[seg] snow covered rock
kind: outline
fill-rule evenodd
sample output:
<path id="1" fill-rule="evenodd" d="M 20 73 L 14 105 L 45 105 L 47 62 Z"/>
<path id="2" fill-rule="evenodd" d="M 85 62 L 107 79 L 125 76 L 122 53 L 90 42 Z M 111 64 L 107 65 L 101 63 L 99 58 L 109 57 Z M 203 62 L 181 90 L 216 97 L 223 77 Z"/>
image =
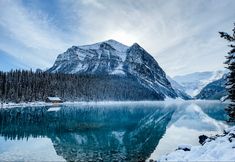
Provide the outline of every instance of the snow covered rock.
<path id="1" fill-rule="evenodd" d="M 82 46 L 73 46 L 63 53 L 58 56 L 54 64 L 47 72 L 58 72 L 71 74 L 92 75 L 117 75 L 126 78 L 132 77 L 144 87 L 153 91 L 157 94 L 159 100 L 163 100 L 163 99 L 168 97 L 173 98 L 181 97 L 188 98 L 177 95 L 177 94 L 166 77 L 165 73 L 154 58 L 140 46 L 136 43 L 129 47 L 118 42 L 114 40 L 106 40 L 108 41 L 100 42 L 95 44 Z"/>
<path id="2" fill-rule="evenodd" d="M 205 135 L 200 135 L 199 138 L 199 143 L 203 145 L 205 143 L 206 139 L 207 139 L 209 138 Z"/>
<path id="3" fill-rule="evenodd" d="M 182 144 L 177 146 L 179 147 L 175 150 L 177 150 L 190 151 L 192 146 L 187 144 Z"/>
<path id="4" fill-rule="evenodd" d="M 157 162 L 176 161 L 176 162 L 189 161 L 234 161 L 235 159 L 235 126 L 232 127 L 228 129 L 226 129 L 224 134 L 222 135 L 218 135 L 211 137 L 207 138 L 203 146 L 192 146 L 189 152 L 182 149 L 178 149 L 173 152 L 170 153 L 161 157 L 157 160 Z"/>

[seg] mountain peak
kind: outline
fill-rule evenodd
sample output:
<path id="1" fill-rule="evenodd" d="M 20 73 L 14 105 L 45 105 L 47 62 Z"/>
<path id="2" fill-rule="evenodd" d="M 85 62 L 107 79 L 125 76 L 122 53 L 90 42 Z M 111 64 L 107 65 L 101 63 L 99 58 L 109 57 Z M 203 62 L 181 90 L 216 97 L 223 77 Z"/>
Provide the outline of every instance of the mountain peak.
<path id="1" fill-rule="evenodd" d="M 121 52 L 125 52 L 129 47 L 115 40 L 111 39 L 104 41 L 93 44 L 87 45 L 78 46 L 79 48 L 84 49 L 92 49 L 96 50 L 100 48 L 101 44 L 105 45 L 103 44 L 105 43 L 111 46 L 117 51 Z"/>
<path id="2" fill-rule="evenodd" d="M 138 43 L 134 43 L 130 48 L 131 49 L 137 50 L 138 49 L 144 50 Z"/>
<path id="3" fill-rule="evenodd" d="M 113 39 L 109 39 L 103 42 L 110 43 L 116 43 L 123 44 Z"/>
<path id="4" fill-rule="evenodd" d="M 131 46 L 138 47 L 142 47 L 137 43 L 136 42 Z"/>
<path id="5" fill-rule="evenodd" d="M 106 42 L 104 42 L 100 44 L 100 48 L 99 49 L 113 50 L 115 50 L 115 48 L 113 46 Z"/>
<path id="6" fill-rule="evenodd" d="M 123 77 L 127 79 L 131 77 L 133 81 L 154 92 L 158 99 L 163 99 L 167 96 L 176 99 L 177 95 L 171 86 L 165 75 L 165 73 L 153 57 L 138 44 L 134 43 L 131 47 L 129 47 L 115 40 L 111 39 L 93 44 L 81 46 L 74 46 L 62 54 L 59 55 L 56 60 L 54 65 L 47 72 L 58 72 L 74 74 L 97 75 L 110 75 L 110 77 L 114 75 Z"/>

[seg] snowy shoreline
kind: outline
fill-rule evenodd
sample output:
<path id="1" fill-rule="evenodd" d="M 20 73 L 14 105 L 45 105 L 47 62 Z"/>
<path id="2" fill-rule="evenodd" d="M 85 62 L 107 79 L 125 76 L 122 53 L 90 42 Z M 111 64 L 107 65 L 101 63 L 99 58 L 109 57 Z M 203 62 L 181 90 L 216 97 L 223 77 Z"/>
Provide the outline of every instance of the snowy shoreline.
<path id="1" fill-rule="evenodd" d="M 235 126 L 225 129 L 224 134 L 215 136 L 209 137 L 203 142 L 203 145 L 195 146 L 184 144 L 179 145 L 177 149 L 174 151 L 168 154 L 162 156 L 155 162 L 164 162 L 173 161 L 177 162 L 190 161 L 235 161 L 235 153 L 234 155 L 235 149 Z"/>
<path id="2" fill-rule="evenodd" d="M 171 104 L 180 103 L 184 103 L 191 102 L 189 103 L 198 102 L 205 102 L 219 103 L 223 103 L 228 104 L 228 102 L 222 102 L 218 100 L 191 100 L 173 99 L 167 99 L 164 101 L 146 101 L 148 100 L 140 101 L 68 101 L 61 103 L 50 103 L 42 101 L 28 102 L 13 103 L 13 102 L 6 103 L 2 103 L 0 104 L 0 108 L 5 108 L 24 107 L 33 107 L 48 106 L 52 106 L 71 105 L 94 105 L 99 104 L 103 105 L 103 104 L 107 105 L 112 104 L 110 105 L 117 104 L 135 104 L 133 103 L 140 104 L 145 104 L 149 103 L 156 104 L 167 103 Z"/>
<path id="3" fill-rule="evenodd" d="M 0 105 L 0 108 L 7 108 L 22 107 L 31 107 L 46 106 L 51 106 L 54 104 L 50 103 L 43 102 L 37 101 L 39 102 L 31 102 L 25 103 L 27 102 L 17 103 L 10 102 L 8 103 L 4 103 Z"/>

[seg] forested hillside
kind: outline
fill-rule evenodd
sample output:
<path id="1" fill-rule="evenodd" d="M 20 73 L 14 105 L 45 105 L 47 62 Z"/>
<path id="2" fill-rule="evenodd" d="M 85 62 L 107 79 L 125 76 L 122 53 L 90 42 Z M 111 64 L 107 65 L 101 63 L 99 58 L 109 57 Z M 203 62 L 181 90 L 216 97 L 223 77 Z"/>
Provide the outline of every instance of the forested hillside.
<path id="1" fill-rule="evenodd" d="M 210 83 L 202 89 L 200 93 L 196 96 L 194 97 L 197 99 L 215 100 L 220 100 L 220 99 L 228 94 L 225 88 L 226 80 L 226 76 L 224 76 L 224 77 L 218 80 L 214 81 Z"/>
<path id="2" fill-rule="evenodd" d="M 110 100 L 163 100 L 164 96 L 158 95 L 155 91 L 145 87 L 138 82 L 135 78 L 131 76 L 127 76 L 123 77 L 121 76 L 107 75 L 77 75 L 71 74 L 53 73 L 39 72 L 25 71 L 15 70 L 17 71 L 5 72 L 0 72 L 0 100 L 4 102 L 23 102 L 40 101 L 44 101 L 49 96 L 56 96 L 60 97 L 65 101 L 87 101 Z"/>

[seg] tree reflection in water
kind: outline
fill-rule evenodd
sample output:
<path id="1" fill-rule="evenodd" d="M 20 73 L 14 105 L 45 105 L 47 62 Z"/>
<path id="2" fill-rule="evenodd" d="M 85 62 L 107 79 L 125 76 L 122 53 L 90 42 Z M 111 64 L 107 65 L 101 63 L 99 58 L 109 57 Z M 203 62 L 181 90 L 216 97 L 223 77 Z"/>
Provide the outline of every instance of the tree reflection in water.
<path id="1" fill-rule="evenodd" d="M 43 108 L 34 107 L 7 109 L 2 109 L 0 112 L 0 132 L 6 139 L 17 140 L 32 137 L 47 137 L 51 139 L 57 154 L 62 156 L 68 161 L 82 160 L 86 161 L 91 160 L 101 160 L 108 161 L 113 160 L 136 161 L 142 161 L 148 158 L 155 148 L 166 129 L 166 127 L 171 118 L 173 111 L 173 109 L 169 107 L 164 109 L 160 107 L 151 107 L 147 108 L 127 106 L 120 107 L 113 107 L 111 108 L 99 106 L 79 107 L 61 107 L 60 111 L 47 111 L 49 107 L 41 107 Z"/>
<path id="2" fill-rule="evenodd" d="M 194 114 L 194 109 L 186 111 L 188 103 L 178 105 L 174 104 L 153 103 L 151 104 L 143 104 L 93 105 L 68 106 L 64 106 L 54 109 L 59 111 L 47 111 L 50 107 L 32 107 L 22 108 L 0 109 L 0 135 L 7 140 L 17 140 L 32 137 L 46 137 L 51 139 L 56 153 L 68 161 L 90 161 L 110 161 L 114 160 L 121 161 L 143 161 L 147 159 L 155 149 L 161 139 L 170 125 L 177 121 L 182 121 L 182 115 L 188 117 L 193 114 L 205 117 L 209 116 L 217 120 L 225 120 L 226 116 L 221 105 L 209 103 L 208 105 L 198 103 Z M 201 117 L 193 117 L 196 119 L 201 119 Z M 200 113 L 197 112 L 200 108 Z M 208 115 L 203 115 L 204 112 Z"/>
<path id="3" fill-rule="evenodd" d="M 228 121 L 231 122 L 235 122 L 235 103 L 231 103 L 227 106 L 226 110 L 228 114 L 229 118 Z"/>

